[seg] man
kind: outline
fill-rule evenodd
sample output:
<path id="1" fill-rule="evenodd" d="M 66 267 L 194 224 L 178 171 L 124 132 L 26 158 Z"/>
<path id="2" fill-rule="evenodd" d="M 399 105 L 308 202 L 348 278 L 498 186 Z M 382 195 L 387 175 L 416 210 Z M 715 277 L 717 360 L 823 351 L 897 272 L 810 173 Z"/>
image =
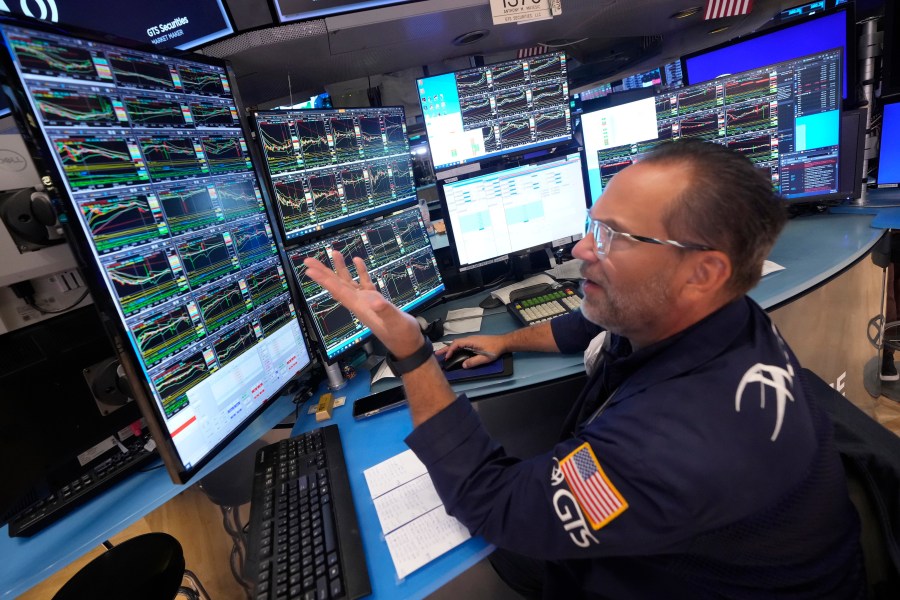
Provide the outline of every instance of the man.
<path id="1" fill-rule="evenodd" d="M 505 580 L 527 596 L 631 598 L 861 598 L 863 586 L 858 519 L 849 500 L 840 460 L 832 444 L 830 424 L 804 391 L 796 359 L 762 310 L 744 294 L 759 280 L 762 263 L 785 222 L 783 210 L 768 181 L 748 160 L 716 144 L 674 141 L 616 175 L 590 211 L 585 235 L 572 252 L 583 261 L 583 309 L 539 326 L 496 337 L 476 336 L 452 343 L 448 355 L 462 345 L 495 353 L 525 350 L 582 351 L 598 331 L 608 331 L 600 361 L 568 418 L 562 439 L 550 453 L 523 461 L 509 456 L 487 435 L 466 398 L 454 395 L 435 360 L 422 350 L 423 337 L 415 320 L 390 305 L 373 287 L 359 258 L 360 284 L 353 282 L 341 258 L 336 256 L 337 273 L 308 258 L 308 273 L 371 328 L 400 364 L 415 429 L 406 441 L 426 465 L 447 510 L 474 532 L 500 548 L 493 562 Z M 484 360 L 480 355 L 466 361 L 470 367 Z"/>

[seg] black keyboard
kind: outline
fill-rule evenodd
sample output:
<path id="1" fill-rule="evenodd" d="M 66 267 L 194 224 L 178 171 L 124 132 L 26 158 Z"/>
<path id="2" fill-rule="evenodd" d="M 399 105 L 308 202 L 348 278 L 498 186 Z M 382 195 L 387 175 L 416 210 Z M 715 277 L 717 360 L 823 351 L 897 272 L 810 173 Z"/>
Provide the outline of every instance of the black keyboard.
<path id="1" fill-rule="evenodd" d="M 340 436 L 336 425 L 329 425 L 263 448 L 256 455 L 250 518 L 250 536 L 247 561 L 250 572 L 256 564 L 255 597 L 260 600 L 290 598 L 325 600 L 332 598 L 355 599 L 372 593 L 359 528 L 353 504 Z"/>
<path id="2" fill-rule="evenodd" d="M 141 437 L 132 437 L 121 444 L 128 450 L 123 453 L 118 447 L 107 452 L 106 458 L 97 461 L 90 467 L 62 485 L 56 486 L 42 494 L 9 519 L 9 536 L 14 537 L 24 537 L 31 536 L 68 513 L 72 509 L 106 489 L 129 473 L 151 460 L 157 453 L 145 450 L 145 445 L 150 439 L 149 434 Z"/>
<path id="3" fill-rule="evenodd" d="M 515 293 L 511 294 L 511 300 L 507 305 L 507 310 L 522 324 L 527 326 L 534 325 L 547 321 L 559 315 L 578 310 L 582 300 L 578 293 L 576 288 L 568 284 L 564 284 L 560 287 L 543 291 L 530 295 L 515 297 Z"/>

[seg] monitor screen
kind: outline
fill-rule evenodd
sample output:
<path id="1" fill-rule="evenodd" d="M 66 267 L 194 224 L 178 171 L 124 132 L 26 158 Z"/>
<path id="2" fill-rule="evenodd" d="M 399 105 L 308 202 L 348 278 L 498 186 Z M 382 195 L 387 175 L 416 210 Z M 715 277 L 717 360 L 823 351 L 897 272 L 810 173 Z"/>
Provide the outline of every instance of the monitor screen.
<path id="1" fill-rule="evenodd" d="M 889 184 L 900 184 L 900 102 L 884 103 L 883 110 L 879 154 L 877 181 L 878 185 Z"/>
<path id="2" fill-rule="evenodd" d="M 566 53 L 556 52 L 529 58 L 510 61 L 419 79 L 418 91 L 435 169 L 439 170 L 570 139 L 573 133 L 569 107 Z"/>
<path id="3" fill-rule="evenodd" d="M 114 0 L 50 0 L 46 3 L 38 0 L 34 11 L 25 1 L 0 3 L 0 11 L 12 14 L 19 18 L 32 18 L 50 23 L 76 27 L 82 29 L 111 34 L 161 49 L 172 49 L 187 50 L 216 40 L 235 32 L 221 0 L 193 0 L 189 2 L 178 0 L 155 0 L 151 2 L 129 3 L 125 11 L 121 2 Z"/>
<path id="4" fill-rule="evenodd" d="M 787 199 L 812 200 L 838 199 L 841 195 L 839 187 L 839 167 L 841 52 L 835 49 L 829 51 L 662 93 L 654 97 L 582 116 L 584 140 L 591 196 L 595 201 L 610 178 L 661 143 L 684 137 L 700 138 L 722 144 L 746 154 L 756 165 L 770 173 L 775 191 Z"/>
<path id="5" fill-rule="evenodd" d="M 583 233 L 587 198 L 585 193 L 580 153 L 509 168 L 477 173 L 447 180 L 441 187 L 445 221 L 449 221 L 448 231 L 462 271 L 507 258 L 509 254 L 550 245 L 558 246 L 579 239 Z"/>
<path id="6" fill-rule="evenodd" d="M 331 257 L 334 250 L 342 252 L 353 278 L 359 279 L 351 258 L 358 257 L 365 259 L 373 283 L 384 296 L 403 311 L 411 311 L 438 297 L 445 289 L 418 206 L 412 207 L 378 220 L 372 221 L 289 251 L 288 256 L 310 313 L 325 355 L 331 361 L 366 339 L 371 333 L 356 316 L 338 303 L 323 288 L 306 276 L 305 258 L 314 257 L 333 268 Z"/>
<path id="7" fill-rule="evenodd" d="M 30 132 L 40 171 L 44 170 L 63 206 L 60 218 L 92 284 L 93 298 L 110 322 L 122 362 L 138 381 L 130 381 L 173 479 L 186 480 L 280 391 L 289 380 L 310 364 L 310 357 L 275 244 L 257 178 L 251 164 L 225 64 L 193 61 L 125 49 L 104 43 L 0 23 L 4 52 L 0 57 L 4 90 L 13 90 L 19 125 Z"/>
<path id="8" fill-rule="evenodd" d="M 848 99 L 848 87 L 855 86 L 855 25 L 850 6 L 843 6 L 835 11 L 813 16 L 801 21 L 793 21 L 779 27 L 767 30 L 683 57 L 685 83 L 691 85 L 701 83 L 723 76 L 749 70 L 840 47 L 843 51 L 842 88 L 842 98 Z"/>
<path id="9" fill-rule="evenodd" d="M 417 201 L 404 109 L 400 107 L 266 111 L 255 113 L 256 128 L 265 159 L 272 195 L 279 214 L 285 238 L 290 241 L 309 237 L 363 218 L 382 214 Z"/>
<path id="10" fill-rule="evenodd" d="M 613 86 L 613 91 L 625 91 L 635 89 L 651 87 L 655 85 L 662 85 L 662 76 L 659 68 L 658 68 L 623 78 L 619 84 Z"/>

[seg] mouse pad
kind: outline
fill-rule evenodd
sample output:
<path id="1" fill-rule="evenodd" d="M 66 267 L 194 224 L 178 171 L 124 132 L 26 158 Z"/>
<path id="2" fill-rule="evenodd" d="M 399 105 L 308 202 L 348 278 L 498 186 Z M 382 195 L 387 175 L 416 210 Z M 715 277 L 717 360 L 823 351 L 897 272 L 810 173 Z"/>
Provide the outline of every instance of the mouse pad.
<path id="1" fill-rule="evenodd" d="M 443 373 L 449 382 L 459 382 L 508 376 L 513 374 L 513 362 L 511 354 L 506 354 L 495 360 L 479 367 L 467 369 L 460 369 Z M 442 357 L 438 357 L 438 362 L 442 363 Z"/>

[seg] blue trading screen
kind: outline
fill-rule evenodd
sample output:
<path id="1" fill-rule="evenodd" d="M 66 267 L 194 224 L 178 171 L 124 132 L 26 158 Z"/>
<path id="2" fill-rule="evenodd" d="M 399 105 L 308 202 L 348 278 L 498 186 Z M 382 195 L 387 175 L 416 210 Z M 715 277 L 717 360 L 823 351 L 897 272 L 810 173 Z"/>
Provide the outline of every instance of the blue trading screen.
<path id="1" fill-rule="evenodd" d="M 328 358 L 332 359 L 368 337 L 370 331 L 349 311 L 334 300 L 323 288 L 306 276 L 305 258 L 312 257 L 333 268 L 331 256 L 335 249 L 345 257 L 352 276 L 358 278 L 352 258 L 359 257 L 366 261 L 372 281 L 383 295 L 402 310 L 410 311 L 443 293 L 444 287 L 427 233 L 418 207 L 412 207 L 380 220 L 373 221 L 290 251 L 288 256 Z"/>
<path id="2" fill-rule="evenodd" d="M 747 155 L 756 166 L 769 172 L 775 190 L 786 198 L 826 197 L 838 193 L 840 111 L 841 51 L 833 50 L 663 93 L 654 97 L 583 115 L 584 140 L 591 197 L 595 200 L 612 177 L 660 144 L 674 139 L 692 137 L 720 143 Z"/>
<path id="3" fill-rule="evenodd" d="M 163 421 L 186 469 L 190 470 L 265 404 L 288 380 L 311 362 L 269 223 L 224 67 L 130 50 L 85 40 L 5 25 L 0 31 L 48 150 L 76 229 L 81 229 L 90 247 L 90 259 L 105 285 Z"/>
<path id="4" fill-rule="evenodd" d="M 572 125 L 568 94 L 567 61 L 563 51 L 530 58 L 510 61 L 419 79 L 418 90 L 434 168 L 438 170 L 570 139 L 572 134 Z"/>
<path id="5" fill-rule="evenodd" d="M 810 19 L 785 28 L 769 32 L 716 49 L 685 57 L 686 78 L 689 85 L 697 84 L 730 74 L 757 68 L 824 51 L 839 47 L 843 49 L 842 96 L 845 100 L 848 96 L 848 86 L 855 84 L 849 80 L 847 43 L 855 41 L 847 39 L 847 22 L 850 17 L 846 9 L 835 13 Z"/>
<path id="6" fill-rule="evenodd" d="M 878 167 L 878 184 L 900 184 L 900 103 L 885 104 L 883 110 Z"/>
<path id="7" fill-rule="evenodd" d="M 275 201 L 286 239 L 296 240 L 345 225 L 352 221 L 385 213 L 417 201 L 412 163 L 406 130 L 405 113 L 402 107 L 380 107 L 378 108 L 291 110 L 258 112 L 255 116 L 258 135 L 263 151 Z"/>

